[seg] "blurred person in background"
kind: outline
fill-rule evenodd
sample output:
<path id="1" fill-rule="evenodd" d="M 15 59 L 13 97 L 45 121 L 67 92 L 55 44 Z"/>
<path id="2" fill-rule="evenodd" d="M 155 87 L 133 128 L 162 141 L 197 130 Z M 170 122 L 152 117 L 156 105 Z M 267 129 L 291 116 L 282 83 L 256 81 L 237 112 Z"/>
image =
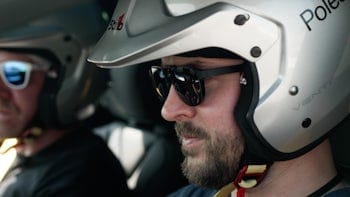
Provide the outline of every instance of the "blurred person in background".
<path id="1" fill-rule="evenodd" d="M 86 58 L 92 46 L 105 28 L 107 23 L 102 15 L 103 11 L 98 1 L 92 0 L 63 1 L 24 0 L 15 0 L 0 2 L 0 77 L 0 139 L 16 138 L 16 142 L 10 147 L 15 148 L 17 154 L 14 161 L 2 178 L 0 185 L 0 196 L 129 196 L 125 174 L 119 162 L 108 148 L 102 139 L 92 134 L 88 128 L 84 127 L 83 120 L 93 115 L 99 96 L 105 89 L 108 78 L 107 73 L 86 62 Z"/>

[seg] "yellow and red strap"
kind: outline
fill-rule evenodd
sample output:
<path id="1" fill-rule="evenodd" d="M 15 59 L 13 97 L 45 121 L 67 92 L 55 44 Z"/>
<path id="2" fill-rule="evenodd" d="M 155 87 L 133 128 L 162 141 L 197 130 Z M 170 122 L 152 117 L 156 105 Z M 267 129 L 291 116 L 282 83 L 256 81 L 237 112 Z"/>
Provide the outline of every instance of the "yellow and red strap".
<path id="1" fill-rule="evenodd" d="M 242 167 L 235 179 L 232 183 L 230 183 L 219 190 L 214 196 L 215 197 L 228 197 L 231 192 L 236 189 L 237 189 L 237 197 L 244 197 L 246 189 L 248 189 L 254 187 L 260 183 L 264 177 L 268 168 L 268 165 L 264 164 L 260 165 L 247 165 Z"/>

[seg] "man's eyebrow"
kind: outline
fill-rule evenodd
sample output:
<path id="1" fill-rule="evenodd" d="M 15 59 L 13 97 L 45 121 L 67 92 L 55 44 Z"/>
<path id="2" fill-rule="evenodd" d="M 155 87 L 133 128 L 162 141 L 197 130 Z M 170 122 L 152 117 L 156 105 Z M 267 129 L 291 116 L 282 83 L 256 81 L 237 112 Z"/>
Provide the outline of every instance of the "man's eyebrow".
<path id="1" fill-rule="evenodd" d="M 240 65 L 244 63 L 244 60 L 240 59 L 226 59 L 216 58 L 196 58 L 190 65 L 200 69 L 208 69 L 213 67 L 214 66 L 231 66 Z"/>

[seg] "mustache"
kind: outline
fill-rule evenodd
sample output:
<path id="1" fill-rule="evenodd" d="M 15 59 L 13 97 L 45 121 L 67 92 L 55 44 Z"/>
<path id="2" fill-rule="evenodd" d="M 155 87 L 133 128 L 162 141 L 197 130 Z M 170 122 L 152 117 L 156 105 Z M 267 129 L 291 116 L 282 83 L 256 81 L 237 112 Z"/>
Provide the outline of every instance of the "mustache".
<path id="1" fill-rule="evenodd" d="M 176 133 L 180 140 L 183 136 L 192 137 L 194 137 L 204 139 L 209 139 L 210 137 L 208 133 L 202 128 L 198 127 L 195 127 L 192 123 L 188 122 L 183 122 L 179 123 L 175 123 L 175 129 Z"/>

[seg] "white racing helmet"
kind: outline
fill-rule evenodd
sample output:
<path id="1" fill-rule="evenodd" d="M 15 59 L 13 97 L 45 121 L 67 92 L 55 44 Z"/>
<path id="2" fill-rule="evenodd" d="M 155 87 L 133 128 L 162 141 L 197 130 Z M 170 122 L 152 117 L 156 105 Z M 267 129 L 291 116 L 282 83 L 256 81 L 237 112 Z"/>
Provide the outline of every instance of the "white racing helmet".
<path id="1" fill-rule="evenodd" d="M 239 107 L 235 112 L 236 118 L 242 130 L 249 152 L 259 159 L 248 158 L 251 162 L 264 160 L 268 161 L 285 160 L 297 157 L 319 144 L 331 129 L 341 122 L 350 112 L 350 26 L 348 21 L 350 17 L 350 2 L 345 0 L 326 1 L 318 0 L 307 1 L 301 0 L 290 1 L 228 0 L 223 1 L 207 0 L 132 0 L 119 2 L 107 30 L 88 59 L 99 66 L 107 68 L 132 65 L 190 51 L 211 47 L 222 48 L 240 56 L 249 62 L 247 87 L 243 88 Z"/>
<path id="2" fill-rule="evenodd" d="M 25 0 L 0 1 L 0 50 L 9 50 L 9 51 L 30 53 L 41 56 L 50 60 L 57 76 L 48 76 L 39 101 L 37 116 L 29 126 L 50 127 L 64 127 L 78 120 L 85 118 L 91 114 L 94 102 L 106 87 L 107 73 L 86 62 L 87 56 L 91 48 L 102 34 L 107 24 L 106 20 L 102 18 L 102 11 L 100 6 L 96 0 L 64 0 L 56 1 L 34 0 L 29 1 Z"/>

